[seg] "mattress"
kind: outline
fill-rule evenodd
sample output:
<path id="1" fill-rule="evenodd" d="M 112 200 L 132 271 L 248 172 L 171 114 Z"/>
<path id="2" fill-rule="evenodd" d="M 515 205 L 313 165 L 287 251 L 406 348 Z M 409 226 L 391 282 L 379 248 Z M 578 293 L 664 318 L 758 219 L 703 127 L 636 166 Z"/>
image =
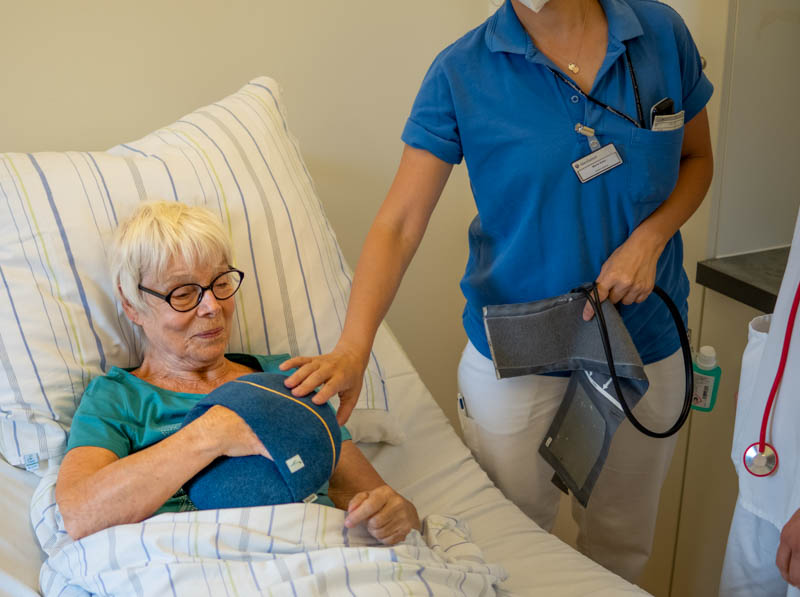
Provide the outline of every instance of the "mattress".
<path id="1" fill-rule="evenodd" d="M 445 415 L 432 398 L 415 372 L 391 380 L 392 410 L 400 419 L 407 436 L 406 442 L 400 446 L 361 444 L 361 448 L 385 480 L 414 502 L 421 516 L 435 513 L 456 516 L 467 521 L 472 532 L 474 541 L 482 548 L 487 561 L 502 564 L 511 576 L 501 587 L 504 594 L 557 597 L 584 596 L 648 595 L 644 591 L 598 565 L 537 525 L 503 495 L 493 484 L 458 437 Z"/>
<path id="2" fill-rule="evenodd" d="M 29 515 L 29 506 L 32 495 L 39 478 L 32 473 L 13 467 L 0 457 L 0 527 L 0 597 L 28 597 L 38 595 L 38 576 L 45 554 L 41 551 L 33 533 Z"/>
<path id="3" fill-rule="evenodd" d="M 553 536 L 543 531 L 497 490 L 460 440 L 443 413 L 412 369 L 409 373 L 390 379 L 391 395 L 396 397 L 392 407 L 408 437 L 404 445 L 361 444 L 362 449 L 386 481 L 413 500 L 422 516 L 435 513 L 457 516 L 468 521 L 475 542 L 482 548 L 487 561 L 503 564 L 510 576 L 501 588 L 502 594 L 563 596 L 647 594 L 599 566 Z M 0 517 L 0 596 L 27 597 L 38 595 L 38 575 L 44 556 L 33 535 L 28 511 L 30 499 L 38 479 L 34 474 L 14 468 L 2 461 L 0 465 L 0 507 L 5 515 Z"/>

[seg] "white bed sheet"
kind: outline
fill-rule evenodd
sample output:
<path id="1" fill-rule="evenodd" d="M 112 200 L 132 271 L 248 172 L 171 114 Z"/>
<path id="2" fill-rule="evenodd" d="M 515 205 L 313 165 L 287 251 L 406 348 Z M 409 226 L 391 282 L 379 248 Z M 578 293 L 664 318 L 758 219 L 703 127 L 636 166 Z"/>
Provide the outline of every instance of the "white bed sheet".
<path id="1" fill-rule="evenodd" d="M 493 484 L 458 437 L 443 412 L 433 400 L 415 372 L 390 380 L 393 412 L 400 418 L 408 438 L 403 446 L 392 446 L 384 444 L 361 445 L 362 449 L 385 480 L 415 502 L 421 516 L 434 513 L 453 515 L 468 521 L 475 542 L 483 549 L 486 561 L 503 564 L 510 576 L 501 588 L 511 595 L 538 595 L 551 597 L 633 595 L 648 595 L 645 591 L 603 568 L 539 527 L 503 495 Z"/>
<path id="2" fill-rule="evenodd" d="M 29 511 L 31 497 L 39 479 L 35 474 L 13 467 L 0 456 L 0 597 L 30 597 L 38 595 L 38 574 L 45 557 L 39 546 L 31 527 Z"/>
<path id="3" fill-rule="evenodd" d="M 362 449 L 387 481 L 414 501 L 422 516 L 437 513 L 457 516 L 468 521 L 474 540 L 483 550 L 487 561 L 502 564 L 511 576 L 501 587 L 509 595 L 545 595 L 549 597 L 640 595 L 648 594 L 604 569 L 553 536 L 543 531 L 497 490 L 460 440 L 397 344 L 399 357 L 408 365 L 397 368 L 408 373 L 393 376 L 388 380 L 393 409 L 407 435 L 407 441 L 399 447 L 382 444 L 361 444 Z M 35 539 L 29 516 L 30 500 L 38 480 L 36 475 L 12 467 L 0 459 L 0 512 L 0 597 L 30 597 L 38 595 L 38 575 L 44 556 Z M 388 334 L 380 334 L 379 341 L 395 343 Z"/>

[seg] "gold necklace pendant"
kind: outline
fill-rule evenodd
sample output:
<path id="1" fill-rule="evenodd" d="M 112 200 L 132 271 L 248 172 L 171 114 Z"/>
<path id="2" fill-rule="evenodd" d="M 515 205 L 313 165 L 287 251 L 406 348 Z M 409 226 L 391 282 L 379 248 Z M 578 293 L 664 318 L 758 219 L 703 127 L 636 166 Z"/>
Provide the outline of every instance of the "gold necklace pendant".
<path id="1" fill-rule="evenodd" d="M 568 63 L 568 68 L 572 73 L 577 74 L 580 72 L 580 68 L 577 64 L 573 63 Z"/>

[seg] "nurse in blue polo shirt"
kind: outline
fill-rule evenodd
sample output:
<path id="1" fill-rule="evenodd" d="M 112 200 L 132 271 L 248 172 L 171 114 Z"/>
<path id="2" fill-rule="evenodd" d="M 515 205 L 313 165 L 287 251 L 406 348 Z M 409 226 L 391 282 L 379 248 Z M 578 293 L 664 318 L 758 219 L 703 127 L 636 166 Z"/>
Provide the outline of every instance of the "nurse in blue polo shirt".
<path id="1" fill-rule="evenodd" d="M 712 177 L 712 159 L 706 109 L 713 88 L 702 72 L 700 56 L 682 19 L 670 7 L 651 0 L 507 0 L 494 15 L 438 54 L 424 79 L 401 138 L 406 144 L 396 178 L 371 228 L 357 266 L 345 327 L 336 348 L 328 355 L 290 359 L 282 367 L 300 367 L 286 382 L 299 396 L 325 382 L 317 400 L 341 395 L 340 419 L 347 419 L 358 395 L 375 334 L 419 243 L 453 166 L 465 159 L 478 212 L 469 229 L 470 255 L 461 285 L 466 301 L 463 319 L 469 341 L 459 366 L 460 412 L 465 439 L 483 467 L 504 493 L 545 529 L 553 528 L 560 493 L 550 482 L 553 472 L 536 451 L 563 396 L 566 379 L 534 375 L 496 380 L 482 321 L 484 305 L 526 302 L 561 294 L 584 283 L 596 280 L 601 298 L 616 302 L 643 360 L 651 385 L 635 414 L 649 427 L 664 429 L 674 420 L 683 396 L 683 367 L 677 334 L 664 305 L 650 293 L 655 283 L 665 290 L 686 316 L 689 283 L 682 266 L 683 252 L 679 228 L 702 202 Z M 660 488 L 676 442 L 642 436 L 626 421 L 615 435 L 610 454 L 587 509 L 572 508 L 580 529 L 578 545 L 584 553 L 630 580 L 636 580 L 650 555 Z"/>

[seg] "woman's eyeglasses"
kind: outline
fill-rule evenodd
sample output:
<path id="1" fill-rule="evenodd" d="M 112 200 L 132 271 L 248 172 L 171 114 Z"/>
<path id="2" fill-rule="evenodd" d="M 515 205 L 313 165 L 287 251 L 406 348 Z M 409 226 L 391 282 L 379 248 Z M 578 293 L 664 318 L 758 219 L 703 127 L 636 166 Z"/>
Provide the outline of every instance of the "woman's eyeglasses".
<path id="1" fill-rule="evenodd" d="M 240 287 L 245 274 L 241 271 L 231 267 L 230 270 L 222 273 L 213 279 L 208 286 L 202 286 L 198 284 L 184 284 L 173 289 L 165 295 L 138 284 L 138 289 L 166 301 L 175 311 L 182 312 L 190 311 L 200 304 L 206 291 L 210 290 L 217 300 L 224 300 L 233 296 Z"/>

